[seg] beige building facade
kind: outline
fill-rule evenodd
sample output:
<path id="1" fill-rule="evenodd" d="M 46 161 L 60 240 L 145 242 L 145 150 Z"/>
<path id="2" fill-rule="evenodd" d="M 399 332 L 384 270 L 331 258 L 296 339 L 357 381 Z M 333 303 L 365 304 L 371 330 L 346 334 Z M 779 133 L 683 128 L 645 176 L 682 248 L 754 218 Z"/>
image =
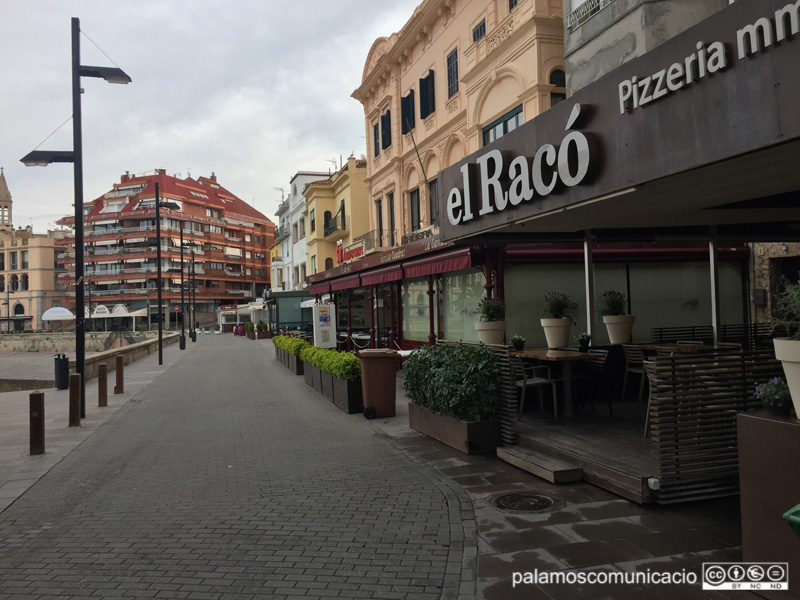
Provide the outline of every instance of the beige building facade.
<path id="1" fill-rule="evenodd" d="M 363 256 L 366 248 L 364 237 L 370 230 L 370 218 L 367 210 L 368 198 L 366 179 L 367 162 L 364 157 L 357 159 L 351 156 L 343 167 L 329 178 L 308 183 L 303 193 L 307 201 L 306 222 L 308 223 L 307 250 L 309 274 L 314 274 Z"/>
<path id="2" fill-rule="evenodd" d="M 371 235 L 375 242 L 370 250 L 382 250 L 438 233 L 437 178 L 439 172 L 551 107 L 565 97 L 564 51 L 561 0 L 424 0 L 400 32 L 376 40 L 366 59 L 361 85 L 352 95 L 364 105 L 368 153 L 367 177 Z"/>
<path id="3" fill-rule="evenodd" d="M 0 295 L 2 306 L 0 330 L 5 332 L 43 329 L 45 325 L 41 317 L 46 310 L 55 306 L 63 306 L 65 295 L 65 287 L 58 283 L 58 274 L 63 270 L 57 263 L 56 235 L 53 231 L 46 234 L 34 234 L 31 227 L 14 229 L 12 218 L 13 201 L 4 174 L 0 168 Z"/>

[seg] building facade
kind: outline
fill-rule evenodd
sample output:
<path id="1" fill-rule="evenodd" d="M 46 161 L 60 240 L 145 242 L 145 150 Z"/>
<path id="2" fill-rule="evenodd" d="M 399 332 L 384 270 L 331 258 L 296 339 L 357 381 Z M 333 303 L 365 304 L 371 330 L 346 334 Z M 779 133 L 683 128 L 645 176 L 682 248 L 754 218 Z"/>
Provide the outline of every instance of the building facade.
<path id="1" fill-rule="evenodd" d="M 365 182 L 367 162 L 363 156 L 359 161 L 352 155 L 344 166 L 329 178 L 311 182 L 306 187 L 304 193 L 307 199 L 307 216 L 310 227 L 307 239 L 307 250 L 310 268 L 309 275 L 330 269 L 341 264 L 364 256 L 368 244 L 365 238 L 370 230 L 367 187 Z"/>
<path id="2" fill-rule="evenodd" d="M 2 167 L 0 169 L 0 297 L 2 304 L 2 331 L 41 330 L 46 326 L 41 317 L 47 309 L 64 305 L 65 287 L 57 278 L 62 269 L 57 259 L 61 251 L 56 248 L 56 233 L 34 234 L 31 227 L 13 229 L 13 202 Z"/>
<path id="3" fill-rule="evenodd" d="M 161 252 L 161 289 L 163 306 L 171 321 L 181 314 L 181 288 L 188 304 L 188 292 L 195 290 L 197 321 L 210 321 L 219 305 L 245 302 L 261 297 L 270 285 L 269 248 L 273 242 L 276 227 L 269 219 L 219 184 L 216 176 L 180 179 L 159 168 L 154 174 L 138 175 L 124 174 L 109 192 L 87 204 L 84 219 L 86 302 L 92 316 L 144 316 L 151 320 L 157 318 L 158 269 L 157 250 L 160 240 Z M 158 186 L 161 239 L 157 239 L 156 214 L 156 190 Z M 66 247 L 74 245 L 74 234 L 70 232 L 61 237 L 59 244 Z M 75 285 L 74 271 L 62 274 L 59 280 L 68 285 Z M 68 252 L 60 262 L 74 269 L 74 252 Z M 64 217 L 58 224 L 74 225 L 74 217 Z M 67 304 L 75 302 L 73 292 L 67 294 Z"/>

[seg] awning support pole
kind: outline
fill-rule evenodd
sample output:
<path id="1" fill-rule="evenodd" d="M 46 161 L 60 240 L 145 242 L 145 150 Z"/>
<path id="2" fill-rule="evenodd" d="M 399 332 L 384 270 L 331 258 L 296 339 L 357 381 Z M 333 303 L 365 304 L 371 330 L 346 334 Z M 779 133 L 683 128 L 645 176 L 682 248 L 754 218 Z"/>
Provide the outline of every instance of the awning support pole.
<path id="1" fill-rule="evenodd" d="M 594 307 L 594 271 L 592 247 L 592 234 L 591 230 L 585 230 L 584 247 L 585 273 L 586 309 L 587 332 L 592 339 L 594 338 L 595 321 L 594 316 L 595 312 Z"/>
<path id="2" fill-rule="evenodd" d="M 718 255 L 718 248 L 716 227 L 711 227 L 711 238 L 709 241 L 710 282 L 711 286 L 711 316 L 713 335 L 712 343 L 716 346 L 719 341 L 720 313 L 719 290 Z"/>

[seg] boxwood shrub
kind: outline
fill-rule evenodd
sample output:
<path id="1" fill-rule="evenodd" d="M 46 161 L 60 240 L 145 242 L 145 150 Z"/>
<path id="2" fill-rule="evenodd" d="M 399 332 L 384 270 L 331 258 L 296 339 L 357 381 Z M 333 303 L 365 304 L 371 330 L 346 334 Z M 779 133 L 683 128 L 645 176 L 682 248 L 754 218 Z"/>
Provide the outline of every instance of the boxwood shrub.
<path id="1" fill-rule="evenodd" d="M 299 357 L 302 350 L 311 345 L 303 339 L 289 336 L 277 336 L 272 339 L 275 346 Z"/>
<path id="2" fill-rule="evenodd" d="M 484 346 L 459 345 L 452 346 L 442 345 L 425 346 L 411 353 L 404 365 L 404 386 L 411 401 L 418 405 L 463 421 L 481 421 L 495 417 L 499 398 L 499 368 L 497 359 L 491 351 Z"/>
<path id="3" fill-rule="evenodd" d="M 360 378 L 360 360 L 351 352 L 339 352 L 334 349 L 325 349 L 309 345 L 301 351 L 299 356 L 303 361 L 308 363 L 343 380 L 354 380 Z"/>

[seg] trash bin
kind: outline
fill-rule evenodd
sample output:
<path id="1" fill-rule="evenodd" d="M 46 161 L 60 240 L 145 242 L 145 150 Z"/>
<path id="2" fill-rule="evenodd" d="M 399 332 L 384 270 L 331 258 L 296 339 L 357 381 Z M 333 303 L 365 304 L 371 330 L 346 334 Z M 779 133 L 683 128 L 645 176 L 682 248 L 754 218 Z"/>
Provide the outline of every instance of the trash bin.
<path id="1" fill-rule="evenodd" d="M 69 359 L 65 354 L 55 355 L 55 385 L 58 390 L 64 390 L 69 388 Z"/>
<path id="2" fill-rule="evenodd" d="M 356 354 L 361 361 L 362 392 L 364 408 L 363 415 L 369 419 L 380 417 L 393 417 L 396 413 L 396 382 L 398 361 L 400 356 L 397 352 L 387 349 L 370 349 L 358 351 Z"/>

